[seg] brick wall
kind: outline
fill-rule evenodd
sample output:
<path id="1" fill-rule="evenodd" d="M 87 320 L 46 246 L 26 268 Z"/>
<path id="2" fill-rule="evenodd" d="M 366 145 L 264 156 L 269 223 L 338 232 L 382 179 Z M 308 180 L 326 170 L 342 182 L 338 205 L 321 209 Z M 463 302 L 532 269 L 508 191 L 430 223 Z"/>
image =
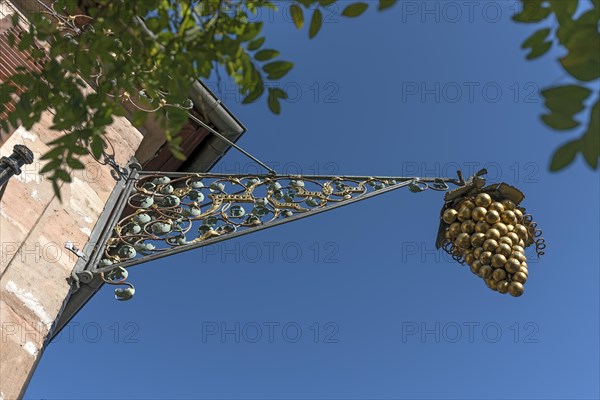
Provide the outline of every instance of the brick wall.
<path id="1" fill-rule="evenodd" d="M 84 247 L 116 183 L 111 176 L 110 167 L 102 166 L 90 158 L 82 159 L 87 169 L 72 172 L 73 182 L 62 186 L 62 203 L 55 196 L 50 182 L 38 173 L 45 163 L 39 158 L 48 151 L 50 141 L 65 133 L 51 130 L 52 113 L 46 112 L 39 123 L 29 131 L 20 126 L 0 138 L 0 157 L 11 155 L 14 144 L 23 144 L 30 148 L 35 156 L 34 164 L 23 166 L 23 173 L 19 176 L 11 178 L 0 204 L 0 400 L 15 399 L 22 395 L 44 349 L 44 341 L 52 324 L 57 318 L 70 289 L 67 281 L 76 262 L 75 256 L 63 247 L 68 240 L 80 248 Z M 115 123 L 105 131 L 105 138 L 111 142 L 117 163 L 125 167 L 135 154 L 156 168 L 166 170 L 179 168 L 181 163 L 173 161 L 170 153 L 164 150 L 165 135 L 153 118 L 138 130 L 125 118 L 115 118 Z M 205 130 L 188 125 L 182 132 L 186 154 L 191 154 L 206 147 L 211 147 L 202 157 L 202 169 L 216 161 L 222 154 L 221 146 L 214 147 Z M 0 32 L 0 76 L 6 76 L 17 62 L 26 62 L 25 58 L 9 50 L 3 44 Z M 230 139 L 235 140 L 244 130 L 234 119 L 217 115 Z M 13 0 L 25 14 L 39 6 L 37 2 L 29 0 Z M 9 17 L 14 9 L 7 0 L 0 0 L 0 19 Z M 6 24 L 0 24 L 0 30 L 12 29 Z M 210 99 L 207 104 L 217 104 L 216 100 Z"/>
<path id="2" fill-rule="evenodd" d="M 18 35 L 23 29 L 23 25 L 15 26 L 12 25 L 12 16 L 15 11 L 11 4 L 5 0 L 0 0 L 0 83 L 5 81 L 7 77 L 15 73 L 18 67 L 25 67 L 31 70 L 35 70 L 39 71 L 39 67 L 37 66 L 28 58 L 26 53 L 20 51 L 9 44 L 9 35 L 13 35 L 16 39 L 16 43 L 18 43 Z M 15 101 L 5 104 L 6 110 L 0 113 L 0 120 L 7 121 L 9 113 L 15 110 Z M 4 131 L 0 126 L 0 146 L 10 136 L 16 127 L 10 127 L 9 131 Z"/>
<path id="3" fill-rule="evenodd" d="M 115 184 L 107 166 L 102 166 L 91 158 L 83 159 L 86 169 L 72 172 L 73 182 L 62 186 L 62 204 L 54 194 L 50 183 L 38 173 L 45 163 L 38 158 L 48 150 L 48 143 L 63 133 L 50 130 L 51 115 L 46 113 L 41 122 L 28 131 L 20 127 L 13 134 L 0 148 L 0 156 L 10 156 L 14 144 L 24 144 L 32 150 L 35 156 L 34 164 L 23 167 L 22 175 L 12 178 L 0 203 L 0 396 L 4 400 L 17 398 L 41 354 L 42 346 L 51 324 L 57 317 L 59 311 L 69 292 L 68 278 L 75 264 L 75 256 L 63 247 L 68 240 L 81 248 L 88 242 L 90 234 Z M 118 119 L 105 133 L 117 151 L 116 160 L 122 165 L 127 165 L 142 140 L 141 134 L 125 119 Z"/>

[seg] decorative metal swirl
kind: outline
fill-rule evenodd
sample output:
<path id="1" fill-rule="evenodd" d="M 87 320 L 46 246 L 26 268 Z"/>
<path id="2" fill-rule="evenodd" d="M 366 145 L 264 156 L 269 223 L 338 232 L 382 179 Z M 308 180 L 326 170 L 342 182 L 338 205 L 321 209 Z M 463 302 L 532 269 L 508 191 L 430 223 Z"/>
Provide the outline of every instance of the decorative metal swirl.
<path id="1" fill-rule="evenodd" d="M 92 32 L 97 32 L 93 25 L 95 19 L 89 15 L 81 14 L 69 14 L 65 7 L 61 10 L 57 10 L 57 0 L 49 5 L 46 4 L 40 0 L 35 0 L 41 7 L 41 13 L 54 19 L 59 31 L 60 31 L 65 39 L 74 41 L 76 37 L 87 31 Z M 148 113 L 154 113 L 165 107 L 173 107 L 185 110 L 190 110 L 194 107 L 192 102 L 189 98 L 180 104 L 167 102 L 168 92 L 158 90 L 157 94 L 158 98 L 150 98 L 143 86 L 143 82 L 139 81 L 139 85 L 141 89 L 136 93 L 130 93 L 122 89 L 117 95 L 106 93 L 107 96 L 122 103 L 129 103 L 138 110 Z M 99 86 L 104 75 L 101 63 L 97 62 L 97 71 L 89 76 Z M 123 51 L 121 55 L 114 52 L 108 53 L 115 59 L 120 57 L 129 58 L 133 52 L 131 48 Z M 107 37 L 114 37 L 116 41 L 120 43 L 119 38 L 116 38 L 114 33 L 111 29 L 106 29 L 101 33 Z M 142 72 L 147 73 L 157 70 L 154 65 L 150 70 Z M 117 82 L 113 81 L 113 88 L 118 88 Z M 89 49 L 83 49 L 83 51 L 89 51 Z"/>
<path id="2" fill-rule="evenodd" d="M 121 267 L 117 267 L 105 273 L 100 273 L 101 279 L 106 283 L 113 285 L 124 285 L 128 287 L 124 289 L 120 288 L 115 289 L 115 299 L 122 301 L 130 300 L 134 296 L 135 292 L 135 288 L 132 284 L 125 281 L 128 276 L 127 270 Z"/>
<path id="3" fill-rule="evenodd" d="M 87 15 L 81 14 L 71 15 L 66 12 L 62 13 L 58 10 L 56 8 L 58 2 L 56 1 L 49 6 L 40 0 L 35 0 L 42 8 L 42 13 L 55 19 L 59 30 L 64 33 L 65 37 L 72 37 L 73 34 L 78 35 L 84 30 L 89 30 L 93 31 L 94 29 L 91 23 L 94 19 Z M 76 23 L 78 18 L 84 19 L 86 21 L 82 23 Z"/>
<path id="4" fill-rule="evenodd" d="M 134 286 L 125 281 L 127 277 L 126 267 L 203 246 L 319 213 L 407 186 L 413 192 L 419 192 L 429 189 L 440 191 L 449 189 L 448 184 L 461 185 L 461 180 L 450 178 L 385 177 L 270 175 L 238 175 L 199 173 L 195 174 L 177 173 L 144 172 L 135 167 L 127 178 L 125 189 L 115 207 L 118 214 L 125 207 L 122 217 L 112 217 L 100 246 L 102 252 L 91 261 L 89 272 L 99 274 L 105 283 L 128 286 L 114 290 L 117 300 L 130 300 L 135 292 Z"/>
<path id="5" fill-rule="evenodd" d="M 412 191 L 422 191 L 427 189 L 444 190 L 448 188 L 447 182 L 455 183 L 453 179 L 440 179 L 357 177 L 324 177 L 256 175 L 182 174 L 163 175 L 143 172 L 135 183 L 127 200 L 128 214 L 117 223 L 107 244 L 98 271 L 107 271 L 116 266 L 126 266 L 138 263 L 140 259 L 156 258 L 162 253 L 183 248 L 199 247 L 225 237 L 236 236 L 248 230 L 284 222 L 368 197 L 383 192 L 406 186 Z"/>
<path id="6" fill-rule="evenodd" d="M 444 251 L 449 255 L 453 258 L 452 259 L 462 265 L 466 264 L 464 258 L 459 250 L 450 239 L 445 239 L 441 246 Z"/>
<path id="7" fill-rule="evenodd" d="M 96 157 L 90 150 L 89 154 L 97 163 L 104 166 L 108 166 L 111 168 L 110 171 L 111 176 L 116 182 L 127 177 L 129 173 L 128 169 L 123 167 L 117 163 L 115 156 L 116 154 L 114 146 L 108 137 L 104 136 L 103 139 L 103 150 L 101 154 L 101 158 Z M 77 144 L 83 147 L 86 147 L 85 141 L 78 139 Z M 67 134 L 75 134 L 73 131 Z"/>
<path id="8" fill-rule="evenodd" d="M 541 229 L 537 228 L 537 223 L 533 221 L 533 216 L 530 214 L 524 214 L 523 219 L 524 225 L 528 228 L 529 236 L 529 244 L 535 244 L 536 253 L 538 258 L 544 255 L 546 246 L 545 239 L 540 236 L 543 234 Z"/>

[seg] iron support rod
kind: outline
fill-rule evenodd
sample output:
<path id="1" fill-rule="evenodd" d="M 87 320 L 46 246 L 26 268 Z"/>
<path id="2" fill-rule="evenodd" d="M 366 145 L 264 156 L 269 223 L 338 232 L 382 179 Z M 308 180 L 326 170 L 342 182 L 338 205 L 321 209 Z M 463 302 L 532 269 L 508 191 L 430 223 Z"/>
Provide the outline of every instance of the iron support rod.
<path id="1" fill-rule="evenodd" d="M 450 178 L 446 177 L 442 178 L 432 177 L 409 177 L 387 176 L 365 176 L 343 175 L 299 175 L 287 174 L 285 175 L 277 175 L 277 178 L 304 179 L 313 179 L 315 180 L 326 179 L 330 180 L 334 179 L 365 180 L 372 178 L 387 180 L 395 180 L 400 182 L 409 181 L 414 181 L 430 183 L 441 181 L 448 183 L 452 183 L 458 186 L 462 186 L 465 184 L 455 178 Z M 222 178 L 235 177 L 247 177 L 268 178 L 272 175 L 250 174 L 241 174 L 235 175 L 223 173 L 212 173 L 208 172 L 204 173 L 180 172 L 143 171 L 139 171 L 139 176 L 148 176 L 157 175 L 173 177 L 192 176 L 201 176 Z"/>
<path id="2" fill-rule="evenodd" d="M 233 147 L 252 160 L 264 168 L 272 174 L 276 174 L 276 172 L 265 164 L 236 144 L 214 129 L 192 114 L 193 113 L 188 112 L 188 116 L 197 123 L 201 125 L 215 135 L 232 147 Z"/>

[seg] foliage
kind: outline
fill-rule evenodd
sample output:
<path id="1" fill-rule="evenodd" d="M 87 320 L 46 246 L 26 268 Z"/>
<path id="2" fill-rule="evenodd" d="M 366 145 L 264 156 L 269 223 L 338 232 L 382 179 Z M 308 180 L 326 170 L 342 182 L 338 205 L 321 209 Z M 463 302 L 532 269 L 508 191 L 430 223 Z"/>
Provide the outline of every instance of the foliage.
<path id="1" fill-rule="evenodd" d="M 149 112 L 156 114 L 175 157 L 184 158 L 177 134 L 188 119 L 188 111 L 191 106 L 188 96 L 192 84 L 197 78 L 208 79 L 223 71 L 235 82 L 245 105 L 264 98 L 269 109 L 276 114 L 281 113 L 281 100 L 287 98 L 286 92 L 272 83 L 285 77 L 293 67 L 293 63 L 280 57 L 280 52 L 267 46 L 260 15 L 277 9 L 279 4 L 298 30 L 307 27 L 308 38 L 312 39 L 322 30 L 325 14 L 336 8 L 345 18 L 356 18 L 374 5 L 380 12 L 394 5 L 396 0 L 351 3 L 334 0 L 295 0 L 287 2 L 264 0 L 171 0 L 118 1 L 103 0 L 58 0 L 54 5 L 55 12 L 40 13 L 31 17 L 29 31 L 8 38 L 11 45 L 27 51 L 42 66 L 39 72 L 21 68 L 0 86 L 0 113 L 10 98 L 17 98 L 16 111 L 9 113 L 9 123 L 14 126 L 21 124 L 28 129 L 40 120 L 43 111 L 52 110 L 54 129 L 68 132 L 51 143 L 49 151 L 42 158 L 47 161 L 42 171 L 53 183 L 58 196 L 61 182 L 70 182 L 69 169 L 83 169 L 80 157 L 90 154 L 97 158 L 101 157 L 105 146 L 103 134 L 116 116 L 129 115 L 125 105 L 135 105 L 131 121 L 137 126 L 143 125 Z M 512 18 L 518 23 L 548 23 L 524 41 L 523 48 L 528 49 L 527 59 L 536 59 L 557 45 L 568 51 L 558 61 L 575 82 L 542 91 L 548 111 L 541 117 L 544 123 L 558 131 L 572 131 L 581 125 L 575 117 L 585 111 L 589 116 L 586 129 L 580 137 L 569 141 L 555 152 L 549 168 L 554 171 L 564 168 L 580 153 L 592 168 L 597 169 L 600 152 L 600 107 L 598 103 L 598 79 L 600 75 L 600 37 L 598 30 L 600 15 L 600 0 L 591 0 L 592 7 L 576 16 L 579 0 L 522 0 L 522 10 Z M 597 97 L 594 106 L 585 107 L 591 97 Z M 8 121 L 0 121 L 0 126 L 6 130 Z"/>
<path id="2" fill-rule="evenodd" d="M 580 5 L 578 0 L 522 0 L 522 10 L 512 18 L 518 23 L 532 23 L 545 22 L 548 26 L 537 31 L 524 41 L 522 47 L 529 50 L 526 59 L 534 59 L 543 55 L 556 44 L 562 47 L 568 52 L 558 59 L 562 67 L 576 82 L 571 84 L 547 88 L 541 92 L 548 110 L 541 118 L 546 125 L 558 131 L 571 131 L 580 126 L 580 122 L 573 118 L 584 110 L 589 114 L 587 128 L 579 138 L 571 140 L 557 149 L 552 158 L 550 165 L 550 171 L 557 171 L 572 163 L 579 151 L 589 166 L 597 170 L 600 153 L 600 113 L 598 80 L 600 76 L 600 35 L 599 31 L 600 13 L 600 0 L 592 0 L 590 8 L 575 16 Z M 594 106 L 586 107 L 584 103 L 593 94 L 596 98 Z M 591 82 L 594 82 L 592 91 L 589 87 Z"/>
<path id="3" fill-rule="evenodd" d="M 61 182 L 71 182 L 68 170 L 85 168 L 78 158 L 87 154 L 101 158 L 104 147 L 103 133 L 114 117 L 128 115 L 124 103 L 136 104 L 132 122 L 137 126 L 142 125 L 151 111 L 158 116 L 174 156 L 184 158 L 177 133 L 186 121 L 191 103 L 188 99 L 192 83 L 199 78 L 207 79 L 223 70 L 236 84 L 245 104 L 254 102 L 265 95 L 269 109 L 277 115 L 281 112 L 280 100 L 288 97 L 285 91 L 271 84 L 287 75 L 293 66 L 292 62 L 281 59 L 279 51 L 266 47 L 266 37 L 262 35 L 263 25 L 256 16 L 263 12 L 273 12 L 281 2 L 265 0 L 150 0 L 138 1 L 118 0 L 59 0 L 53 5 L 55 12 L 39 13 L 30 18 L 30 29 L 17 37 L 8 37 L 11 45 L 30 52 L 31 57 L 43 65 L 40 72 L 21 69 L 0 86 L 0 113 L 12 95 L 18 94 L 17 111 L 10 113 L 9 122 L 14 126 L 21 124 L 27 129 L 40 120 L 42 112 L 50 109 L 54 115 L 52 129 L 68 132 L 50 144 L 51 148 L 42 158 L 48 161 L 42 170 L 52 181 L 58 197 Z M 352 18 L 363 14 L 370 3 L 350 3 L 334 0 L 299 0 L 283 3 L 297 28 L 303 28 L 305 14 L 312 12 L 308 33 L 310 39 L 321 31 L 324 9 L 335 6 L 342 10 L 340 15 Z M 379 0 L 378 10 L 388 9 L 396 0 Z M 0 121 L 2 129 L 8 129 L 6 121 Z M 12 24 L 19 23 L 16 16 Z"/>

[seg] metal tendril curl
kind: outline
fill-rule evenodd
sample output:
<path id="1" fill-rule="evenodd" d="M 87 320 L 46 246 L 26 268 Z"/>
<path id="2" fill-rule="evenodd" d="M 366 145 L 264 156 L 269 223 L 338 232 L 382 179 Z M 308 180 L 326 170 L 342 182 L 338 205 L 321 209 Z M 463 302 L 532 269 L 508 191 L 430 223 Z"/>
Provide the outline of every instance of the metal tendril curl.
<path id="1" fill-rule="evenodd" d="M 78 36 L 86 31 L 95 32 L 93 24 L 94 18 L 84 14 L 68 14 L 65 9 L 61 10 L 56 10 L 57 2 L 52 3 L 49 7 L 40 0 L 36 0 L 44 9 L 41 14 L 50 16 L 56 20 L 59 31 L 64 33 L 63 38 L 72 40 L 74 35 Z M 191 100 L 187 99 L 182 104 L 170 103 L 165 100 L 169 93 L 164 91 L 156 91 L 159 97 L 158 101 L 148 96 L 146 90 L 141 88 L 135 96 L 123 89 L 118 95 L 106 93 L 107 96 L 122 103 L 129 103 L 138 110 L 148 113 L 155 113 L 166 107 L 173 107 L 185 110 L 189 110 L 193 108 Z M 88 76 L 93 79 L 97 86 L 100 86 L 103 75 L 102 65 L 98 62 L 98 72 Z M 132 53 L 132 49 L 124 50 L 122 56 L 130 56 Z M 141 73 L 150 73 L 156 70 L 156 64 L 150 69 Z M 105 29 L 104 34 L 107 36 L 114 36 L 113 32 Z M 157 104 L 152 108 L 148 108 L 143 106 L 144 103 Z M 85 23 L 77 23 L 77 18 L 85 19 Z M 120 56 L 113 52 L 112 55 L 115 59 Z M 140 81 L 138 86 L 143 87 L 143 82 Z M 114 87 L 117 87 L 117 82 L 114 80 Z"/>
<path id="2" fill-rule="evenodd" d="M 106 272 L 101 272 L 100 275 L 101 279 L 106 283 L 111 285 L 115 285 L 128 286 L 124 289 L 120 288 L 115 289 L 115 299 L 121 301 L 125 301 L 130 299 L 134 296 L 135 292 L 134 286 L 130 283 L 126 281 L 129 273 L 124 268 L 118 267 Z"/>
<path id="3" fill-rule="evenodd" d="M 362 181 L 346 178 L 338 178 L 320 181 L 316 179 L 296 179 L 292 176 L 276 176 L 259 178 L 254 176 L 232 177 L 189 175 L 172 179 L 166 176 L 150 175 L 140 179 L 135 183 L 133 192 L 127 200 L 132 213 L 119 221 L 105 253 L 105 258 L 113 262 L 123 262 L 134 258 L 139 255 L 149 254 L 185 244 L 200 242 L 209 238 L 304 213 L 335 203 L 346 201 L 370 191 L 375 191 L 398 183 L 392 180 L 372 178 Z M 431 184 L 419 182 L 419 191 L 429 188 L 441 190 L 439 183 Z"/>
<path id="4" fill-rule="evenodd" d="M 445 252 L 451 256 L 453 260 L 462 265 L 464 265 L 465 261 L 463 256 L 457 253 L 457 248 L 451 240 L 447 239 L 442 243 L 442 248 Z"/>
<path id="5" fill-rule="evenodd" d="M 244 175 L 171 173 L 167 176 L 151 172 L 141 172 L 130 179 L 131 187 L 124 198 L 125 213 L 115 224 L 111 234 L 103 248 L 103 252 L 95 269 L 106 283 L 129 286 L 114 293 L 119 300 L 125 300 L 134 293 L 133 286 L 125 281 L 127 277 L 124 267 L 205 245 L 314 214 L 403 187 L 408 187 L 411 191 L 420 192 L 429 189 L 440 191 L 448 189 L 448 183 L 459 184 L 453 179 L 429 178 L 396 178 L 335 176 L 331 177 L 287 175 Z"/>

